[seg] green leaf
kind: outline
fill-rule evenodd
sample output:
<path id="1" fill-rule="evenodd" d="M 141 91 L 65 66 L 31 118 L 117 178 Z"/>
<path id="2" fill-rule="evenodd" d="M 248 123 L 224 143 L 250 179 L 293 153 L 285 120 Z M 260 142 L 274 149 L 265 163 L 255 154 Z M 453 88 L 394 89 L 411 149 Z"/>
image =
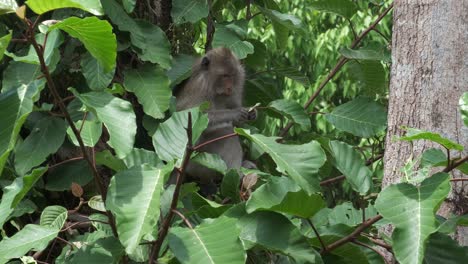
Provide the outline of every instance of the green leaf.
<path id="1" fill-rule="evenodd" d="M 137 0 L 122 0 L 122 3 L 124 8 L 127 13 L 129 13 L 133 12 L 133 11 L 135 7 L 136 3 Z"/>
<path id="2" fill-rule="evenodd" d="M 226 173 L 227 169 L 227 166 L 223 159 L 217 154 L 209 153 L 205 152 L 201 152 L 191 157 L 191 161 L 204 166 L 221 173 L 222 174 Z"/>
<path id="3" fill-rule="evenodd" d="M 361 89 L 366 96 L 374 97 L 376 93 L 382 95 L 387 92 L 388 83 L 385 77 L 389 74 L 385 70 L 382 64 L 378 61 L 363 61 L 359 62 L 355 61 L 352 61 L 347 64 L 350 73 L 354 79 L 360 83 Z"/>
<path id="4" fill-rule="evenodd" d="M 296 263 L 314 263 L 319 264 L 323 263 L 319 253 L 308 243 L 306 239 L 292 223 L 284 216 L 280 214 L 271 212 L 256 212 L 251 214 L 246 215 L 239 220 L 236 224 L 242 229 L 240 236 L 244 243 L 249 242 L 270 250 L 281 253 L 290 257 L 296 261 Z"/>
<path id="5" fill-rule="evenodd" d="M 122 158 L 132 150 L 135 141 L 136 129 L 136 117 L 131 104 L 127 101 L 121 99 L 104 92 L 92 92 L 83 94 L 79 94 L 75 89 L 71 88 L 70 89 L 79 100 L 93 111 L 97 115 L 98 119 L 104 123 L 110 135 L 110 139 L 107 143 L 115 150 L 117 157 Z"/>
<path id="6" fill-rule="evenodd" d="M 93 208 L 95 210 L 102 212 L 106 212 L 106 210 L 104 202 L 101 195 L 97 195 L 92 197 L 91 197 L 88 202 L 89 207 Z"/>
<path id="7" fill-rule="evenodd" d="M 93 179 L 93 175 L 91 169 L 87 163 L 83 160 L 69 162 L 51 169 L 47 177 L 47 182 L 45 186 L 45 190 L 56 191 L 61 191 L 70 190 L 72 183 L 76 183 L 82 186 L 86 185 Z"/>
<path id="8" fill-rule="evenodd" d="M 108 72 L 105 72 L 102 64 L 89 53 L 86 53 L 81 59 L 81 67 L 83 74 L 90 89 L 99 91 L 103 90 L 108 87 L 112 80 L 114 76 L 115 72 L 115 68 Z"/>
<path id="9" fill-rule="evenodd" d="M 9 260 L 13 258 L 18 258 L 24 255 L 31 250 L 40 251 L 45 249 L 48 245 L 51 240 L 55 238 L 60 230 L 55 228 L 31 224 L 29 224 L 10 238 L 3 239 L 0 243 L 0 263 L 5 263 Z"/>
<path id="10" fill-rule="evenodd" d="M 387 114 L 383 106 L 367 98 L 356 98 L 354 100 L 336 107 L 332 112 L 326 115 L 326 119 L 336 127 L 337 129 L 348 132 L 359 137 L 371 137 L 382 131 L 386 128 L 387 118 Z"/>
<path id="11" fill-rule="evenodd" d="M 120 240 L 129 254 L 135 251 L 144 236 L 155 232 L 160 213 L 160 199 L 163 188 L 164 181 L 172 171 L 173 168 L 172 163 L 161 169 L 157 169 L 145 164 L 141 166 L 136 166 L 124 171 L 119 172 L 111 179 L 106 202 L 106 207 L 115 215 L 119 237 Z"/>
<path id="12" fill-rule="evenodd" d="M 52 228 L 60 230 L 63 226 L 68 216 L 68 212 L 66 208 L 65 208 L 61 206 L 55 205 L 53 206 L 49 206 L 44 209 L 41 215 L 40 220 L 40 224 L 41 226 L 45 226 L 52 227 Z"/>
<path id="13" fill-rule="evenodd" d="M 363 195 L 367 193 L 372 185 L 372 178 L 371 180 L 372 173 L 370 169 L 366 167 L 365 162 L 361 155 L 351 146 L 343 142 L 335 141 L 330 141 L 330 148 L 333 156 L 335 160 L 335 165 L 338 170 L 343 174 L 351 185 L 353 189 Z"/>
<path id="14" fill-rule="evenodd" d="M 0 124 L 3 124 L 0 128 L 0 175 L 2 174 L 3 168 L 7 158 L 8 158 L 9 154 L 14 147 L 20 130 L 27 117 L 31 112 L 33 108 L 33 97 L 35 97 L 38 92 L 37 86 L 30 86 L 22 85 L 17 89 L 13 89 L 0 94 L 0 117 Z"/>
<path id="15" fill-rule="evenodd" d="M 249 214 L 258 210 L 266 210 L 289 214 L 304 218 L 308 218 L 312 216 L 326 205 L 320 195 L 316 194 L 307 195 L 292 179 L 285 177 L 271 177 L 268 182 L 257 189 L 252 193 L 246 204 L 246 210 Z"/>
<path id="16" fill-rule="evenodd" d="M 6 14 L 9 13 L 14 13 L 18 7 L 18 6 L 15 0 L 3 0 L 1 1 L 0 2 L 0 15 Z"/>
<path id="17" fill-rule="evenodd" d="M 336 206 L 329 212 L 327 216 L 329 225 L 344 224 L 348 226 L 356 226 L 361 224 L 362 222 L 363 213 L 361 209 L 355 209 L 351 202 L 346 202 Z M 376 209 L 371 205 L 365 208 L 365 216 L 368 218 L 378 215 Z"/>
<path id="18" fill-rule="evenodd" d="M 25 3 L 37 14 L 42 14 L 49 11 L 58 9 L 63 8 L 78 8 L 84 10 L 93 14 L 97 16 L 103 15 L 103 12 L 101 4 L 99 0 L 46 0 L 48 1 L 40 0 L 29 0 Z"/>
<path id="19" fill-rule="evenodd" d="M 381 61 L 385 60 L 386 56 L 385 58 L 384 50 L 380 49 L 376 49 L 372 47 L 365 48 L 361 48 L 357 50 L 349 49 L 351 48 L 344 47 L 339 51 L 341 55 L 342 55 L 346 58 L 350 59 L 363 60 L 370 60 Z"/>
<path id="20" fill-rule="evenodd" d="M 254 142 L 259 148 L 269 154 L 275 162 L 277 166 L 276 169 L 280 172 L 289 175 L 307 194 L 311 194 L 320 190 L 319 181 L 317 175 L 319 168 L 325 163 L 326 157 L 319 143 L 315 141 L 300 145 L 286 145 L 277 143 L 276 141 L 279 137 L 266 137 L 260 134 L 250 134 L 247 130 L 236 128 L 235 130 L 238 134 L 243 136 Z"/>
<path id="21" fill-rule="evenodd" d="M 411 141 L 416 140 L 428 140 L 439 144 L 448 149 L 458 150 L 459 151 L 463 151 L 464 147 L 461 145 L 441 136 L 440 134 L 421 130 L 414 128 L 405 127 L 406 131 L 406 135 L 402 137 L 399 138 L 399 140 Z"/>
<path id="22" fill-rule="evenodd" d="M 76 125 L 77 129 L 81 130 L 80 134 L 83 141 L 84 145 L 90 147 L 94 147 L 98 141 L 101 136 L 102 132 L 102 123 L 98 121 L 90 120 L 85 120 L 83 125 L 83 120 L 78 120 L 80 121 L 75 122 L 75 127 Z M 70 139 L 75 146 L 79 146 L 78 140 L 76 139 L 75 135 L 72 130 L 69 126 L 66 131 Z"/>
<path id="23" fill-rule="evenodd" d="M 179 54 L 175 56 L 173 60 L 172 67 L 168 70 L 166 74 L 169 78 L 171 82 L 171 86 L 174 86 L 180 83 L 184 80 L 189 78 L 191 75 L 191 69 L 196 59 L 192 56 L 183 54 Z"/>
<path id="24" fill-rule="evenodd" d="M 217 218 L 221 215 L 228 209 L 230 208 L 230 205 L 223 205 L 207 199 L 195 192 L 190 194 L 192 199 L 191 198 L 192 205 L 196 211 L 197 216 L 201 217 L 202 218 Z"/>
<path id="25" fill-rule="evenodd" d="M 236 225 L 236 219 L 224 217 L 222 217 L 214 220 L 214 221 L 201 224 L 193 229 L 187 228 L 175 227 L 171 228 L 168 236 L 169 246 L 176 257 L 181 263 L 202 263 L 243 264 L 246 260 L 246 254 L 238 237 L 239 231 Z"/>
<path id="26" fill-rule="evenodd" d="M 117 43 L 115 34 L 112 31 L 112 26 L 105 20 L 101 20 L 96 17 L 87 17 L 82 19 L 75 17 L 70 17 L 50 27 L 49 31 L 56 29 L 61 29 L 82 42 L 91 55 L 101 63 L 105 72 L 109 72 L 116 67 L 116 57 Z"/>
<path id="27" fill-rule="evenodd" d="M 106 234 L 101 233 L 97 236 L 88 236 L 86 240 L 79 244 L 82 245 L 73 256 L 71 260 L 67 263 L 75 264 L 90 263 L 109 263 L 116 264 L 120 263 L 121 258 L 125 255 L 124 249 L 117 238 L 111 236 L 109 237 L 102 237 Z M 93 234 L 97 232 L 91 233 Z"/>
<path id="28" fill-rule="evenodd" d="M 175 24 L 178 25 L 188 22 L 194 24 L 199 21 L 199 20 L 208 16 L 208 6 L 206 0 L 174 0 L 172 4 L 171 15 Z"/>
<path id="29" fill-rule="evenodd" d="M 6 50 L 11 40 L 12 36 L 12 32 L 10 30 L 9 34 L 6 35 L 0 38 L 0 62 L 3 59 L 4 53 Z M 2 11 L 2 4 L 0 4 L 0 15 Z"/>
<path id="30" fill-rule="evenodd" d="M 432 148 L 425 150 L 421 157 L 421 167 L 431 166 L 435 166 L 436 164 L 444 162 L 446 166 L 447 157 L 445 153 L 440 149 Z"/>
<path id="31" fill-rule="evenodd" d="M 135 51 L 138 53 L 140 59 L 144 61 L 148 61 L 152 63 L 158 63 L 162 68 L 167 69 L 171 67 L 172 56 L 171 55 L 171 45 L 164 32 L 164 31 L 155 25 L 143 20 L 137 20 L 135 26 L 130 33 L 131 40 L 132 44 L 139 48 Z"/>
<path id="32" fill-rule="evenodd" d="M 95 156 L 96 162 L 96 164 L 101 165 L 103 165 L 117 172 L 125 169 L 126 167 L 124 162 L 120 159 L 115 157 L 110 151 L 111 150 L 104 150 L 100 152 L 97 152 Z M 131 153 L 127 155 L 131 155 Z"/>
<path id="33" fill-rule="evenodd" d="M 300 125 L 303 130 L 310 130 L 311 126 L 310 119 L 304 109 L 300 104 L 295 101 L 284 99 L 280 99 L 274 101 L 269 104 L 269 106 L 281 114 L 286 116 L 295 123 Z"/>
<path id="34" fill-rule="evenodd" d="M 66 124 L 63 119 L 56 117 L 47 117 L 41 119 L 32 130 L 26 139 L 17 148 L 15 154 L 15 170 L 21 175 L 25 174 L 32 168 L 44 162 L 49 155 L 55 153 L 60 147 L 64 141 L 66 132 Z"/>
<path id="35" fill-rule="evenodd" d="M 433 233 L 437 230 L 437 222 L 435 216 L 436 212 L 450 191 L 449 175 L 446 173 L 437 173 L 429 178 L 425 179 L 419 187 L 406 183 L 402 183 L 389 186 L 380 193 L 376 201 L 375 206 L 384 218 L 389 220 L 396 226 L 392 236 L 393 240 L 393 251 L 397 260 L 402 264 L 411 263 L 422 263 L 426 245 L 429 235 Z"/>
<path id="36" fill-rule="evenodd" d="M 460 110 L 462 118 L 463 121 L 465 126 L 468 126 L 468 92 L 464 92 L 460 98 L 459 102 Z"/>
<path id="37" fill-rule="evenodd" d="M 172 93 L 169 87 L 169 79 L 162 70 L 157 67 L 148 65 L 142 68 L 128 70 L 124 73 L 125 79 L 123 84 L 126 90 L 135 93 L 139 102 L 143 105 L 143 109 L 145 113 L 157 119 L 161 119 L 165 117 L 164 113 L 169 107 L 170 100 Z"/>
<path id="38" fill-rule="evenodd" d="M 276 74 L 280 76 L 283 76 L 295 81 L 298 82 L 304 86 L 311 86 L 309 78 L 296 67 L 282 67 L 280 68 L 273 68 L 272 71 Z"/>
<path id="39" fill-rule="evenodd" d="M 138 165 L 148 164 L 154 167 L 159 168 L 163 166 L 162 162 L 156 154 L 155 152 L 142 149 L 134 148 L 124 159 L 123 161 L 128 169 L 134 166 L 140 166 Z"/>
<path id="40" fill-rule="evenodd" d="M 428 241 L 427 246 L 424 257 L 424 264 L 437 264 L 441 263 L 448 264 L 455 264 L 464 263 L 468 258 L 468 247 L 462 247 L 448 235 L 443 234 L 439 233 L 435 233 L 430 236 Z"/>
<path id="41" fill-rule="evenodd" d="M 224 198 L 228 198 L 229 197 L 232 202 L 235 203 L 240 203 L 239 184 L 241 178 L 238 171 L 234 169 L 231 169 L 223 176 L 220 188 L 221 193 Z"/>
<path id="42" fill-rule="evenodd" d="M 45 78 L 37 79 L 41 74 L 40 67 L 37 65 L 30 64 L 19 62 L 11 62 L 5 70 L 3 74 L 2 85 L 2 93 L 12 89 L 18 89 L 21 85 L 28 86 L 32 87 L 29 89 L 34 89 L 38 91 L 43 90 L 45 83 Z"/>
<path id="43" fill-rule="evenodd" d="M 357 5 L 353 2 L 349 0 L 319 0 L 308 3 L 311 8 L 316 10 L 333 13 L 337 14 L 346 18 L 349 19 L 358 11 L 358 9 Z"/>
<path id="44" fill-rule="evenodd" d="M 303 30 L 302 24 L 300 20 L 296 17 L 294 15 L 286 14 L 281 13 L 276 10 L 269 9 L 258 6 L 258 7 L 264 15 L 274 22 L 288 29 L 289 30 Z"/>
<path id="45" fill-rule="evenodd" d="M 168 120 L 161 124 L 153 136 L 152 142 L 156 152 L 161 159 L 165 161 L 169 161 L 178 160 L 179 162 L 175 165 L 179 165 L 180 161 L 183 158 L 188 140 L 185 128 L 187 127 L 188 121 L 188 113 L 191 112 L 192 118 L 192 142 L 196 142 L 208 124 L 208 118 L 206 114 L 202 114 L 197 108 L 196 108 L 174 113 Z"/>
<path id="46" fill-rule="evenodd" d="M 47 171 L 47 167 L 42 167 L 34 170 L 28 175 L 21 177 L 16 178 L 13 183 L 7 186 L 3 190 L 3 194 L 2 198 L 0 202 L 0 227 L 2 227 L 5 222 L 18 204 L 24 197 L 34 185 L 41 176 Z"/>
<path id="47" fill-rule="evenodd" d="M 219 24 L 214 27 L 216 27 L 215 32 L 213 39 L 213 47 L 226 47 L 230 49 L 239 59 L 244 59 L 248 54 L 252 54 L 254 52 L 254 48 L 252 44 L 247 41 L 241 39 L 244 39 L 231 27 Z"/>

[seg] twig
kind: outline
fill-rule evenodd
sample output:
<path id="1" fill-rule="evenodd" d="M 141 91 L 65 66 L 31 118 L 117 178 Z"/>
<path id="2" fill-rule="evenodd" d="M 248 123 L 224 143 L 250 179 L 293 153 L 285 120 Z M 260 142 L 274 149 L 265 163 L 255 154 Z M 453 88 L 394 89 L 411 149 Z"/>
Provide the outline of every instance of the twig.
<path id="1" fill-rule="evenodd" d="M 181 213 L 178 210 L 174 209 L 173 208 L 173 212 L 179 216 L 185 223 L 190 229 L 193 229 L 193 227 L 187 218 Z"/>
<path id="2" fill-rule="evenodd" d="M 373 251 L 382 257 L 382 258 L 386 264 L 388 264 L 388 262 L 383 254 L 374 248 L 368 245 L 357 240 L 353 240 L 352 243 L 365 247 Z"/>
<path id="3" fill-rule="evenodd" d="M 468 178 L 452 178 L 454 179 L 450 179 L 450 181 L 454 182 L 463 181 L 468 181 Z"/>
<path id="4" fill-rule="evenodd" d="M 336 74 L 344 65 L 347 61 L 347 59 L 341 56 L 334 68 L 330 72 L 327 76 L 325 80 L 321 82 L 318 88 L 314 93 L 309 99 L 304 106 L 304 109 L 307 109 L 316 98 L 317 98 L 321 91 L 326 85 Z M 388 14 L 393 7 L 393 2 L 373 23 L 356 38 L 351 45 L 351 49 L 355 48 L 368 33 L 375 28 L 380 21 Z M 294 123 L 290 121 L 286 126 L 286 127 L 282 129 L 279 136 L 284 137 L 287 133 Z"/>
<path id="5" fill-rule="evenodd" d="M 55 238 L 55 239 L 62 242 L 67 244 L 71 246 L 72 248 L 76 248 L 76 246 L 72 243 L 58 236 Z"/>
<path id="6" fill-rule="evenodd" d="M 465 156 L 465 157 L 457 161 L 453 162 L 451 162 L 451 164 L 446 167 L 443 171 L 443 172 L 447 172 L 447 173 L 451 171 L 461 165 L 466 162 L 468 162 L 468 156 Z"/>
<path id="7" fill-rule="evenodd" d="M 62 161 L 58 163 L 52 165 L 48 168 L 49 170 L 61 165 L 62 165 L 66 163 L 78 160 L 81 160 L 85 158 L 81 157 L 73 157 L 75 158 L 71 158 L 67 160 Z"/>
<path id="8" fill-rule="evenodd" d="M 205 47 L 205 51 L 209 51 L 212 47 L 212 43 L 215 30 L 213 18 L 212 13 L 212 0 L 208 0 L 208 9 L 209 11 L 207 19 L 207 27 L 206 31 L 207 33 Z"/>
<path id="9" fill-rule="evenodd" d="M 340 181 L 346 178 L 344 175 L 341 175 L 339 176 L 325 180 L 320 182 L 320 186 L 324 186 L 335 182 Z M 368 166 L 375 162 L 376 161 L 380 160 L 383 156 L 383 154 L 379 154 L 372 158 L 368 159 L 365 163 L 366 166 Z"/>
<path id="10" fill-rule="evenodd" d="M 96 184 L 103 199 L 104 202 L 106 198 L 106 191 L 102 182 L 99 174 L 94 166 L 92 161 L 87 152 L 79 131 L 78 131 L 59 94 L 56 87 L 44 58 L 44 48 L 40 46 L 37 42 L 35 38 L 34 31 L 34 27 L 36 23 L 35 23 L 29 27 L 29 33 L 28 37 L 29 41 L 34 48 L 37 54 L 41 66 L 41 70 L 45 77 L 47 82 L 47 85 L 54 98 L 54 100 L 58 105 L 61 111 L 64 115 L 66 120 L 73 132 L 79 144 L 83 157 L 91 168 Z M 115 237 L 118 237 L 117 229 L 115 223 L 113 216 L 110 211 L 106 211 L 107 215 L 109 219 L 112 230 Z M 39 20 L 39 16 L 36 20 L 36 22 Z"/>
<path id="11" fill-rule="evenodd" d="M 246 0 L 246 8 L 247 6 L 246 13 L 246 20 L 248 21 L 252 18 L 251 9 L 251 0 Z"/>
<path id="12" fill-rule="evenodd" d="M 326 245 L 323 241 L 317 230 L 310 219 L 306 219 L 306 220 L 309 224 L 313 230 L 321 245 L 322 246 L 322 250 L 326 251 L 327 250 L 327 246 Z"/>
<path id="13" fill-rule="evenodd" d="M 193 148 L 194 151 L 198 151 L 201 148 L 212 143 L 228 138 L 236 136 L 238 136 L 238 134 L 236 133 L 231 133 L 226 135 L 210 140 L 205 142 L 198 145 L 194 147 Z"/>
<path id="14" fill-rule="evenodd" d="M 363 231 L 369 227 L 376 222 L 384 218 L 380 215 L 378 215 L 364 222 L 358 227 L 350 234 L 336 241 L 329 245 L 328 244 L 327 250 L 322 250 L 320 253 L 322 254 L 328 252 L 330 252 L 348 242 L 352 241 Z"/>
<path id="15" fill-rule="evenodd" d="M 188 141 L 185 152 L 180 171 L 176 170 L 177 172 L 177 177 L 176 184 L 174 192 L 171 203 L 170 209 L 162 224 L 159 232 L 158 237 L 153 247 L 150 252 L 150 256 L 148 262 L 149 264 L 153 263 L 153 261 L 158 255 L 161 248 L 163 242 L 167 234 L 172 220 L 174 216 L 177 205 L 181 187 L 185 177 L 185 171 L 191 156 L 194 150 L 192 140 L 192 117 L 190 111 L 188 114 L 188 125 L 186 129 L 187 133 Z"/>

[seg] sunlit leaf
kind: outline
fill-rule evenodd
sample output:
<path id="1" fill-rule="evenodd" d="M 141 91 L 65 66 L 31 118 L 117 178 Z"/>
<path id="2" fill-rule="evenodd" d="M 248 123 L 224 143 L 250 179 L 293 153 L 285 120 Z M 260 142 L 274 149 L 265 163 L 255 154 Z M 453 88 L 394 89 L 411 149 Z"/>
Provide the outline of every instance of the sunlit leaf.
<path id="1" fill-rule="evenodd" d="M 355 14 L 358 10 L 356 3 L 355 3 L 350 0 L 317 0 L 309 3 L 309 7 L 313 9 L 321 11 L 334 13 L 349 19 Z"/>
<path id="2" fill-rule="evenodd" d="M 254 48 L 252 44 L 247 41 L 243 40 L 242 36 L 239 35 L 234 29 L 224 25 L 218 24 L 217 23 L 215 33 L 213 39 L 213 47 L 226 47 L 233 51 L 236 56 L 240 59 L 245 58 L 248 54 L 252 54 L 254 52 Z"/>
<path id="3" fill-rule="evenodd" d="M 188 22 L 193 24 L 205 17 L 208 16 L 208 6 L 206 0 L 174 0 L 172 3 L 171 15 L 173 20 L 175 24 L 182 24 Z"/>
<path id="4" fill-rule="evenodd" d="M 288 117 L 292 121 L 300 125 L 302 129 L 306 130 L 310 130 L 311 126 L 310 119 L 302 106 L 298 103 L 292 100 L 280 99 L 281 100 L 276 100 L 270 103 L 269 107 L 273 108 L 276 111 Z"/>
<path id="5" fill-rule="evenodd" d="M 104 68 L 98 60 L 93 57 L 90 53 L 86 53 L 81 60 L 81 67 L 83 74 L 90 89 L 95 90 L 103 90 L 108 87 L 114 76 L 115 68 L 110 71 L 106 72 L 105 73 Z"/>
<path id="6" fill-rule="evenodd" d="M 9 44 L 12 37 L 12 32 L 10 32 L 10 33 L 0 38 L 0 62 L 3 59 L 4 53 L 6 50 Z M 0 14 L 1 12 L 1 3 L 0 5 Z"/>
<path id="7" fill-rule="evenodd" d="M 452 149 L 460 151 L 463 151 L 464 147 L 461 145 L 441 136 L 440 134 L 421 130 L 414 128 L 406 128 L 406 132 L 405 136 L 398 138 L 401 140 L 410 141 L 423 139 L 424 140 L 428 140 L 439 144 L 448 149 Z"/>
<path id="8" fill-rule="evenodd" d="M 40 0 L 29 0 L 25 3 L 37 14 L 42 14 L 49 11 L 62 8 L 78 8 L 89 12 L 93 14 L 98 16 L 103 14 L 102 6 L 99 0 L 46 0 L 48 1 Z"/>
<path id="9" fill-rule="evenodd" d="M 54 206 L 49 206 L 45 208 L 41 214 L 40 221 L 40 225 L 43 226 L 47 226 L 60 230 L 63 226 L 68 216 L 68 212 L 67 209 L 61 206 L 56 205 Z"/>
<path id="10" fill-rule="evenodd" d="M 464 92 L 460 98 L 459 102 L 460 110 L 463 122 L 464 122 L 465 126 L 468 126 L 468 92 Z"/>
<path id="11" fill-rule="evenodd" d="M 1 1 L 0 2 L 0 15 L 6 14 L 9 13 L 14 13 L 18 7 L 18 6 L 15 0 L 3 0 Z"/>

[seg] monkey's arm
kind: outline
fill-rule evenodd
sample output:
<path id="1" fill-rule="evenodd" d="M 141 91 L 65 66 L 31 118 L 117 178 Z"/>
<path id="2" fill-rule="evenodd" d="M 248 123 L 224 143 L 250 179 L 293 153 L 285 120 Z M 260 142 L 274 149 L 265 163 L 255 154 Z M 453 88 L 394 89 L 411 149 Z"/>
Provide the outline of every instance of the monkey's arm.
<path id="1" fill-rule="evenodd" d="M 217 126 L 217 125 L 225 123 L 233 124 L 237 124 L 251 120 L 254 120 L 256 117 L 256 112 L 249 112 L 247 108 L 238 108 L 234 109 L 209 110 L 208 113 L 209 123 L 209 127 Z"/>

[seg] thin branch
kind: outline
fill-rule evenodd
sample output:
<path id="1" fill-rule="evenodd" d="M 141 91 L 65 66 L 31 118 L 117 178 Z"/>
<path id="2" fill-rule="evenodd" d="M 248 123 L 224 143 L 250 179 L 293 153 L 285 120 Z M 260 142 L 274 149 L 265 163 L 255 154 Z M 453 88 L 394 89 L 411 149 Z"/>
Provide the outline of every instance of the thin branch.
<path id="1" fill-rule="evenodd" d="M 317 230 L 310 219 L 306 219 L 306 220 L 309 224 L 313 230 L 321 245 L 322 246 L 322 250 L 326 251 L 327 250 L 327 246 L 326 245 L 323 241 Z"/>
<path id="2" fill-rule="evenodd" d="M 190 111 L 188 114 L 188 125 L 186 129 L 187 133 L 188 141 L 180 170 L 174 170 L 177 171 L 177 177 L 176 184 L 174 192 L 171 203 L 170 209 L 167 215 L 161 225 L 156 242 L 150 252 L 150 256 L 148 262 L 149 264 L 153 263 L 153 260 L 158 257 L 162 244 L 167 234 L 170 227 L 171 222 L 174 216 L 177 205 L 181 187 L 183 182 L 185 178 L 185 171 L 188 165 L 191 156 L 194 150 L 192 140 L 192 117 Z"/>
<path id="3" fill-rule="evenodd" d="M 247 6 L 246 13 L 246 20 L 248 21 L 252 18 L 251 9 L 251 0 L 246 0 L 246 8 Z"/>
<path id="4" fill-rule="evenodd" d="M 454 179 L 450 179 L 450 181 L 454 182 L 463 181 L 468 181 L 468 178 L 452 178 Z"/>
<path id="5" fill-rule="evenodd" d="M 380 215 L 378 215 L 364 222 L 358 227 L 350 234 L 336 241 L 329 245 L 328 244 L 327 250 L 322 250 L 320 253 L 322 254 L 328 252 L 330 252 L 346 243 L 353 241 L 360 233 L 369 227 L 376 222 L 384 218 Z"/>
<path id="6" fill-rule="evenodd" d="M 321 91 L 336 74 L 345 64 L 347 61 L 347 59 L 341 56 L 337 63 L 327 76 L 325 80 L 321 82 L 318 88 L 314 93 L 309 99 L 304 106 L 304 109 L 307 109 L 318 96 Z M 370 31 L 374 29 L 377 25 L 390 11 L 393 7 L 393 2 L 373 23 L 356 38 L 351 45 L 351 49 L 355 48 Z M 294 124 L 290 121 L 286 126 L 286 127 L 282 129 L 279 136 L 283 138 Z"/>
<path id="7" fill-rule="evenodd" d="M 56 237 L 55 238 L 55 239 L 69 245 L 73 248 L 76 248 L 76 246 L 72 243 L 58 236 Z"/>
<path id="8" fill-rule="evenodd" d="M 381 252 L 370 246 L 357 240 L 353 240 L 352 243 L 365 247 L 373 251 L 382 257 L 382 258 L 386 264 L 388 264 L 389 263 L 385 257 Z"/>
<path id="9" fill-rule="evenodd" d="M 212 143 L 228 138 L 236 136 L 238 136 L 238 134 L 236 133 L 231 133 L 226 135 L 210 140 L 205 142 L 198 145 L 194 147 L 193 146 L 193 151 L 197 151 L 201 148 Z"/>
<path id="10" fill-rule="evenodd" d="M 355 40 L 356 38 L 357 40 L 358 36 L 356 32 L 353 24 L 351 20 L 347 18 L 346 20 L 349 22 L 354 38 Z"/>
<path id="11" fill-rule="evenodd" d="M 380 35 L 389 43 L 390 41 L 391 40 L 387 38 L 381 31 L 376 28 L 373 28 L 373 32 L 374 31 Z"/>
<path id="12" fill-rule="evenodd" d="M 335 182 L 340 181 L 346 178 L 344 175 L 341 175 L 339 176 L 325 180 L 320 182 L 320 186 L 324 186 Z M 383 154 L 379 154 L 372 158 L 368 159 L 365 163 L 366 166 L 368 166 L 379 160 L 383 157 Z"/>
<path id="13" fill-rule="evenodd" d="M 443 172 L 447 172 L 447 173 L 451 171 L 461 165 L 466 162 L 468 162 L 468 156 L 465 156 L 465 157 L 459 160 L 453 162 L 444 169 Z"/>
<path id="14" fill-rule="evenodd" d="M 365 236 L 366 238 L 370 240 L 370 241 L 378 246 L 379 246 L 386 249 L 387 250 L 391 252 L 392 252 L 392 246 L 389 245 L 374 238 L 370 237 L 366 235 Z"/>
<path id="15" fill-rule="evenodd" d="M 85 158 L 81 157 L 73 157 L 75 158 L 71 158 L 60 162 L 52 165 L 48 168 L 49 170 L 61 165 L 65 164 L 66 163 L 78 160 L 81 160 Z"/>
<path id="16" fill-rule="evenodd" d="M 173 212 L 179 216 L 185 223 L 190 229 L 193 229 L 193 227 L 189 221 L 182 213 L 175 209 L 173 209 Z"/>
<path id="17" fill-rule="evenodd" d="M 207 27 L 206 31 L 207 33 L 205 47 L 205 51 L 209 51 L 212 47 L 212 43 L 215 30 L 212 12 L 212 0 L 208 0 L 208 9 L 209 11 L 207 19 Z"/>
<path id="18" fill-rule="evenodd" d="M 93 173 L 94 179 L 101 195 L 104 202 L 106 198 L 106 191 L 102 182 L 99 174 L 96 169 L 93 165 L 93 162 L 89 156 L 80 134 L 67 110 L 67 109 L 60 96 L 54 82 L 52 78 L 48 67 L 45 62 L 43 49 L 37 42 L 35 38 L 34 32 L 34 28 L 30 26 L 28 39 L 34 48 L 37 54 L 41 66 L 41 70 L 45 77 L 47 82 L 47 86 L 54 98 L 54 100 L 58 105 L 60 110 L 64 115 L 66 120 L 73 132 L 79 144 L 83 157 L 86 161 L 91 169 Z M 112 230 L 115 237 L 118 237 L 118 235 L 114 219 L 112 214 L 107 210 L 107 215 L 109 219 Z M 36 22 L 40 19 L 38 18 Z"/>

